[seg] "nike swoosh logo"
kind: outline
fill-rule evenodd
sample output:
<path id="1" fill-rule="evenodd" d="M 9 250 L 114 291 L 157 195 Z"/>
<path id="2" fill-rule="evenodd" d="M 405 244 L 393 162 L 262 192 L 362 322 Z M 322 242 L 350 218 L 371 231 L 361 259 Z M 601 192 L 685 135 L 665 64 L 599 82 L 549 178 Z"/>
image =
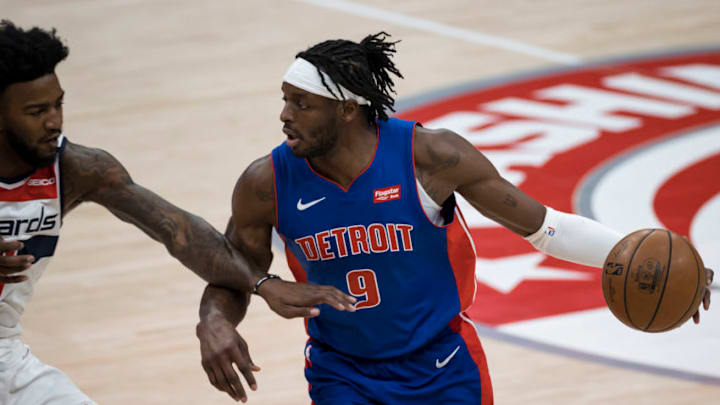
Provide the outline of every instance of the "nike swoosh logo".
<path id="1" fill-rule="evenodd" d="M 458 350 L 459 350 L 460 346 L 457 346 L 453 352 L 441 362 L 437 358 L 435 365 L 438 369 L 442 368 L 448 364 L 450 360 L 454 357 Z"/>
<path id="2" fill-rule="evenodd" d="M 303 211 L 320 202 L 324 200 L 327 197 L 323 197 L 321 198 L 304 204 L 303 205 L 301 197 L 298 201 L 297 204 L 297 208 L 299 211 Z"/>

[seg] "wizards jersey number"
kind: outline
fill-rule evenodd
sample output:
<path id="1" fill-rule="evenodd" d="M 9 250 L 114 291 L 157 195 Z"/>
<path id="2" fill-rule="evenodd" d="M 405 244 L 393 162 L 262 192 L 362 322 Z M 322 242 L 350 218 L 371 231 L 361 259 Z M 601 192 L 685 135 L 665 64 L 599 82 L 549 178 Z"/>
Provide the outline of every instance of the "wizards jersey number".
<path id="1" fill-rule="evenodd" d="M 346 277 L 349 293 L 360 300 L 354 305 L 357 310 L 371 308 L 380 304 L 381 300 L 375 272 L 369 269 L 359 269 L 357 270 L 353 270 L 347 273 Z"/>

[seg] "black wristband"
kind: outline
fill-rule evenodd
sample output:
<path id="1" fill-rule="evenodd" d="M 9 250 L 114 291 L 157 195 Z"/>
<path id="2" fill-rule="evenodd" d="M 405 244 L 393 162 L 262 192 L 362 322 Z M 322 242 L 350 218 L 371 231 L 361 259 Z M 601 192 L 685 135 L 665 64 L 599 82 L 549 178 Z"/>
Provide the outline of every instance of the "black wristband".
<path id="1" fill-rule="evenodd" d="M 258 289 L 262 283 L 263 283 L 268 280 L 273 279 L 280 279 L 280 276 L 273 274 L 268 273 L 267 275 L 259 279 L 255 284 L 253 288 L 253 294 L 258 294 Z"/>

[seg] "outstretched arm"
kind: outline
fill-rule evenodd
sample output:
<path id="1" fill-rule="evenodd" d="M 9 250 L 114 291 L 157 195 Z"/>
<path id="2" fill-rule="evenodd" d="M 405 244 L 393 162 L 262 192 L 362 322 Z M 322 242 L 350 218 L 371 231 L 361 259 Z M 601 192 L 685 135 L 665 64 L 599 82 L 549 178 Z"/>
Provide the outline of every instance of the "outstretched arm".
<path id="1" fill-rule="evenodd" d="M 495 168 L 484 155 L 462 137 L 448 130 L 430 130 L 419 127 L 416 131 L 416 147 L 415 152 L 417 172 L 421 182 L 431 196 L 441 202 L 456 190 L 478 211 L 514 232 L 524 237 L 538 249 L 552 256 L 590 266 L 601 267 L 607 254 L 622 236 L 613 230 L 597 222 L 577 215 L 564 213 L 546 207 L 500 176 Z"/>
<path id="2" fill-rule="evenodd" d="M 416 172 L 421 183 L 430 196 L 440 204 L 454 192 L 458 191 L 478 211 L 525 238 L 542 252 L 561 259 L 596 267 L 602 267 L 606 256 L 623 235 L 593 220 L 577 215 L 560 212 L 544 206 L 501 177 L 494 167 L 483 154 L 463 138 L 449 130 L 430 130 L 418 126 L 416 130 L 415 151 Z M 714 272 L 708 269 L 703 306 L 707 311 L 710 303 L 710 286 Z M 699 308 L 692 318 L 699 323 Z"/>
<path id="3" fill-rule="evenodd" d="M 83 201 L 93 201 L 105 207 L 120 219 L 136 226 L 153 239 L 164 244 L 170 254 L 202 278 L 210 283 L 227 286 L 240 291 L 250 291 L 254 282 L 250 269 L 250 264 L 229 242 L 226 238 L 203 219 L 179 208 L 147 189 L 135 183 L 122 165 L 107 152 L 69 143 L 65 149 L 63 157 L 63 178 L 65 203 L 64 212 L 68 211 Z"/>

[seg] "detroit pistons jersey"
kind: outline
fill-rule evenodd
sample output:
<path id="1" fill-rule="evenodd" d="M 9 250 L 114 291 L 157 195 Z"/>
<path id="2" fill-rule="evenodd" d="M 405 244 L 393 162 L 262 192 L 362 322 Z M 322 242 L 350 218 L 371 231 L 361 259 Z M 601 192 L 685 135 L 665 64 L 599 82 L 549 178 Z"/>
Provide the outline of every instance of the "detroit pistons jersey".
<path id="1" fill-rule="evenodd" d="M 35 284 L 42 274 L 53 255 L 57 244 L 61 222 L 62 195 L 61 188 L 61 153 L 58 153 L 54 163 L 48 166 L 39 168 L 26 178 L 13 180 L 0 178 L 0 235 L 6 241 L 21 241 L 24 245 L 22 250 L 4 254 L 15 255 L 34 255 L 35 261 L 31 268 L 22 272 L 28 279 L 19 283 L 6 284 L 0 283 L 0 338 L 12 338 L 21 335 L 20 318 L 28 300 L 32 297 Z M 59 143 L 61 151 L 65 144 L 65 138 L 60 136 Z"/>
<path id="2" fill-rule="evenodd" d="M 306 159 L 295 157 L 285 143 L 272 151 L 276 198 L 277 230 L 284 240 L 289 265 L 298 281 L 334 286 L 358 299 L 355 312 L 338 311 L 323 304 L 319 317 L 309 319 L 307 329 L 310 337 L 348 355 L 374 359 L 400 356 L 425 345 L 473 302 L 475 290 L 475 251 L 461 215 L 452 198 L 445 224 L 437 225 L 431 221 L 421 205 L 414 167 L 413 142 L 415 123 L 391 118 L 377 123 L 377 145 L 375 155 L 367 167 L 345 188 L 315 172 Z"/>

